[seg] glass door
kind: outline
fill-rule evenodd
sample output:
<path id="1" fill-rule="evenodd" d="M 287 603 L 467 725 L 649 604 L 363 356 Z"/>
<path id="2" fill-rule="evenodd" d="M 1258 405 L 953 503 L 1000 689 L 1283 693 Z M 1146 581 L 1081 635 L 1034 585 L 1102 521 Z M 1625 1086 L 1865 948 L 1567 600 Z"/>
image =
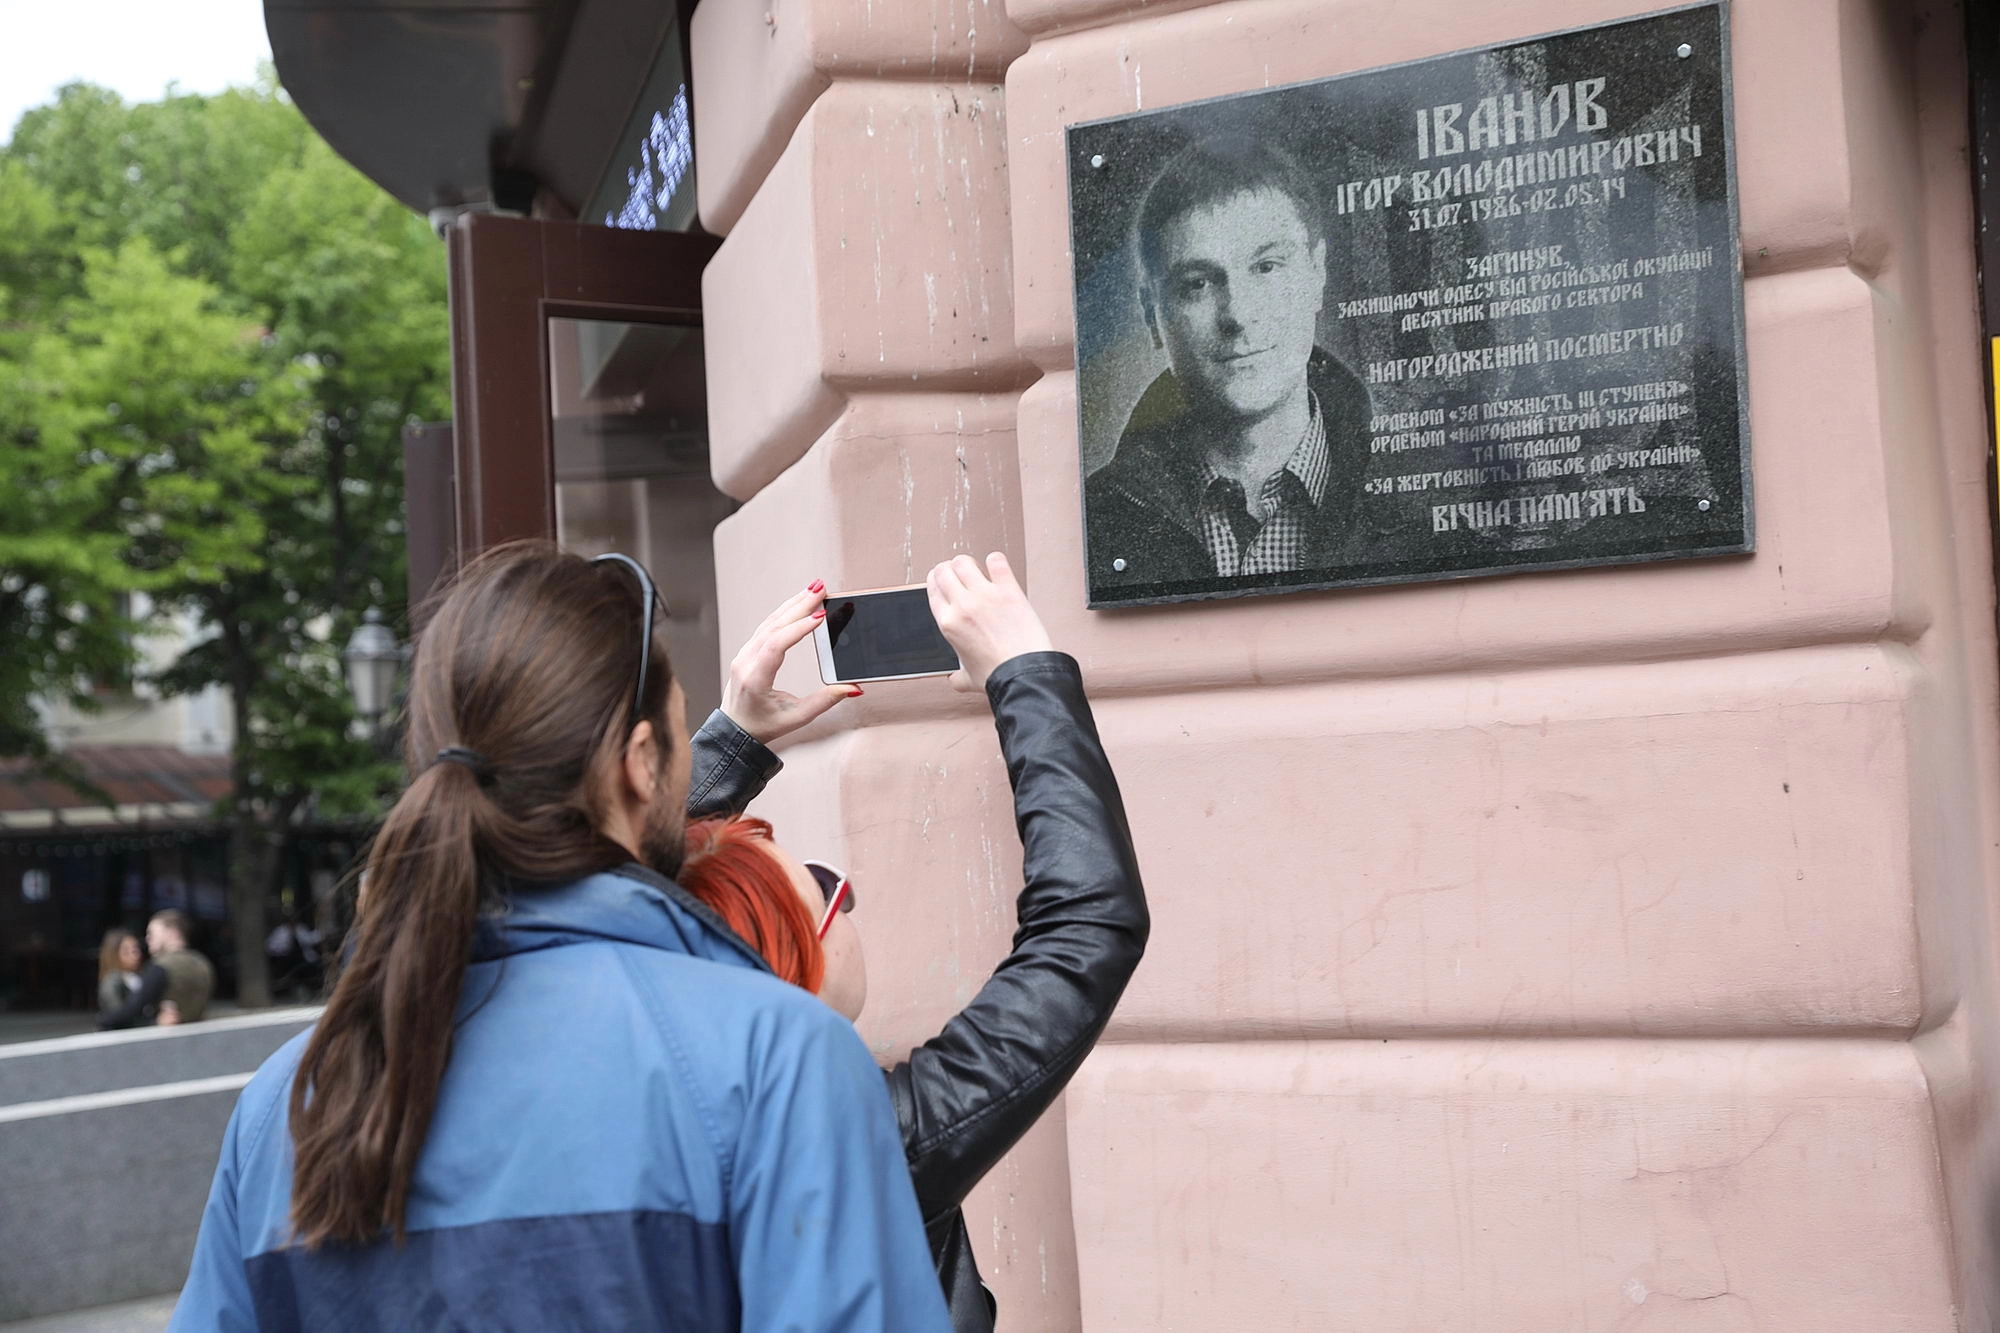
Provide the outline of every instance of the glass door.
<path id="1" fill-rule="evenodd" d="M 720 684 L 712 536 L 714 526 L 735 507 L 710 481 L 699 275 L 717 243 L 714 238 L 471 215 L 456 221 L 451 231 L 456 536 L 460 555 L 517 537 L 548 537 L 584 555 L 620 550 L 647 563 L 669 607 L 664 634 L 696 722 L 719 702 Z"/>
<path id="2" fill-rule="evenodd" d="M 670 614 L 663 633 L 696 722 L 720 702 L 720 685 L 712 530 L 736 507 L 711 482 L 707 442 L 702 331 L 699 326 L 556 318 L 549 321 L 556 538 L 564 547 L 589 556 L 616 550 L 636 556 L 652 571 Z"/>

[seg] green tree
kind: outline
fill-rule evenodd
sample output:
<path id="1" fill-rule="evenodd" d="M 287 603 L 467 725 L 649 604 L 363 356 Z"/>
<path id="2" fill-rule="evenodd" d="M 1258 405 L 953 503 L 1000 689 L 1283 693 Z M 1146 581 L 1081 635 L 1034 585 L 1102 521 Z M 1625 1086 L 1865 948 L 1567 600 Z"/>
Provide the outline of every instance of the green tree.
<path id="1" fill-rule="evenodd" d="M 22 334 L 50 370 L 10 395 L 0 378 L 0 409 L 43 438 L 47 469 L 90 458 L 108 436 L 155 441 L 150 463 L 102 480 L 124 523 L 89 550 L 93 589 L 144 588 L 163 609 L 192 611 L 207 633 L 159 678 L 169 693 L 223 686 L 234 704 L 231 905 L 243 1002 L 269 1002 L 262 939 L 283 845 L 303 813 L 370 814 L 394 779 L 394 769 L 356 730 L 337 651 L 369 605 L 404 618 L 405 556 L 400 437 L 405 424 L 447 414 L 449 389 L 442 247 L 423 224 L 335 156 L 268 80 L 259 88 L 129 107 L 105 91 L 78 84 L 24 117 L 0 161 L 0 186 L 18 178 L 45 242 L 28 267 L 42 284 L 22 298 L 55 303 Z M 75 537 L 81 498 L 55 522 L 20 529 L 62 545 Z M 17 519 L 0 505 L 0 597 L 14 568 L 5 545 Z M 88 599 L 43 595 L 29 613 L 50 622 L 52 608 Z M 28 686 L 44 693 L 67 662 L 44 668 Z M 0 718 L 22 685 L 0 676 Z M 13 486 L 14 463 L 0 458 L 0 497 Z M 9 271 L 10 252 L 0 240 L 0 282 Z"/>
<path id="2" fill-rule="evenodd" d="M 227 290 L 233 262 L 232 235 L 248 204 L 274 173 L 299 160 L 308 143 L 321 143 L 301 116 L 278 92 L 268 71 L 263 85 L 209 96 L 174 96 L 158 102 L 127 105 L 114 92 L 82 83 L 64 86 L 53 103 L 24 112 L 6 149 L 54 198 L 74 249 L 115 248 L 129 238 L 142 237 L 175 258 L 175 269 L 203 277 Z"/>
<path id="3" fill-rule="evenodd" d="M 406 552 L 400 482 L 403 425 L 449 412 L 446 308 L 440 246 L 422 222 L 312 139 L 249 198 L 234 233 L 233 289 L 268 319 L 274 348 L 316 372 L 311 420 L 286 466 L 308 484 L 268 540 L 262 567 L 224 585 L 188 588 L 179 600 L 221 630 L 216 639 L 177 662 L 166 683 L 179 691 L 223 683 L 250 728 L 239 728 L 235 840 L 239 966 L 249 966 L 246 940 L 254 920 L 261 950 L 261 912 L 286 830 L 307 803 L 324 814 L 370 810 L 395 770 L 351 734 L 353 715 L 337 653 L 369 606 L 404 615 Z"/>
<path id="4" fill-rule="evenodd" d="M 332 606 L 344 609 L 343 640 L 367 604 L 401 609 L 406 585 L 401 453 L 404 425 L 449 416 L 448 308 L 441 246 L 425 222 L 357 173 L 314 136 L 287 167 L 269 175 L 248 202 L 235 232 L 233 287 L 268 315 L 278 346 L 320 368 L 314 431 L 324 452 L 326 509 L 316 533 L 326 545 L 311 567 L 332 573 L 327 590 Z"/>
<path id="5" fill-rule="evenodd" d="M 76 442 L 89 411 L 71 400 L 42 337 L 69 282 L 62 271 L 67 255 L 54 196 L 15 162 L 0 161 L 0 637 L 9 647 L 0 657 L 0 755 L 26 755 L 48 766 L 55 765 L 34 700 L 92 705 L 91 681 L 117 678 L 130 665 L 129 638 L 120 607 L 137 582 L 124 560 L 125 544 L 112 526 L 119 497 L 135 480 L 125 465 L 81 457 Z"/>

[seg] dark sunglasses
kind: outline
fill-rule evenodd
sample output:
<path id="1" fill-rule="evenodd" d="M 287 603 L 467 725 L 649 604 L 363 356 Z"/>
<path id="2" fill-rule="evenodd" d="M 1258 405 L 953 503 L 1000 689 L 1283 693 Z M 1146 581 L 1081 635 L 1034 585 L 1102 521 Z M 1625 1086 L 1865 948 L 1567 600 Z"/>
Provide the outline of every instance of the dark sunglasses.
<path id="1" fill-rule="evenodd" d="M 817 931 L 817 937 L 823 941 L 836 912 L 852 912 L 855 901 L 852 881 L 845 873 L 824 862 L 809 859 L 802 861 L 822 893 L 827 905 Z"/>
<path id="2" fill-rule="evenodd" d="M 649 573 L 638 561 L 629 556 L 614 552 L 593 557 L 588 563 L 616 562 L 630 569 L 640 584 L 644 607 L 638 676 L 628 722 L 628 729 L 635 727 L 642 716 L 643 702 L 649 677 L 655 606 L 665 615 L 667 611 L 664 601 Z"/>

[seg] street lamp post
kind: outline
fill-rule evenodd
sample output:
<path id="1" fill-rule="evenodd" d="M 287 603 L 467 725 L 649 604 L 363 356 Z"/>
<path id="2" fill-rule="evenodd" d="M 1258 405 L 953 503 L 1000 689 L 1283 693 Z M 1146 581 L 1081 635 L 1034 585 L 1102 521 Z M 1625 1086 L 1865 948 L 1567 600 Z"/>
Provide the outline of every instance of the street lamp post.
<path id="1" fill-rule="evenodd" d="M 356 710 L 371 735 L 378 733 L 380 719 L 389 707 L 405 654 L 403 647 L 389 627 L 384 625 L 379 611 L 371 607 L 341 654 Z"/>

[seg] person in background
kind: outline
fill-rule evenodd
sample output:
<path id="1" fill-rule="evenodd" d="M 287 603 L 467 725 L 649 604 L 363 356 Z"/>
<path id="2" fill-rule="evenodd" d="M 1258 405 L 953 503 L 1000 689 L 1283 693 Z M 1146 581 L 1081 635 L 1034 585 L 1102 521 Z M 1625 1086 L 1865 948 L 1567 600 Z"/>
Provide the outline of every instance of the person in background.
<path id="1" fill-rule="evenodd" d="M 174 908 L 156 913 L 148 925 L 146 942 L 154 963 L 165 975 L 164 991 L 160 1000 L 158 1022 L 161 1026 L 198 1022 L 205 1018 L 215 985 L 215 970 L 208 959 L 190 946 L 191 922 L 185 914 Z"/>
<path id="2" fill-rule="evenodd" d="M 294 976 L 299 960 L 294 918 L 289 914 L 268 933 L 265 944 L 265 954 L 274 996 L 285 994 L 294 985 Z"/>
<path id="3" fill-rule="evenodd" d="M 294 913 L 289 913 L 267 936 L 265 950 L 271 973 L 273 995 L 287 995 L 296 1000 L 309 998 L 318 991 L 320 984 L 320 935 Z"/>
<path id="4" fill-rule="evenodd" d="M 315 928 L 309 920 L 299 919 L 294 921 L 293 928 L 294 938 L 298 947 L 302 963 L 310 969 L 317 969 L 321 956 L 322 932 Z"/>
<path id="5" fill-rule="evenodd" d="M 156 1024 L 164 1026 L 201 1021 L 205 1016 L 215 985 L 215 971 L 208 959 L 188 946 L 191 924 L 187 916 L 175 908 L 157 912 L 147 925 L 146 942 L 150 958 L 140 971 L 138 985 L 118 1008 L 101 1014 L 97 1026 L 104 1031 Z"/>
<path id="6" fill-rule="evenodd" d="M 98 997 L 100 1017 L 117 1013 L 140 987 L 144 961 L 138 937 L 130 930 L 118 926 L 106 932 L 101 946 Z"/>
<path id="7" fill-rule="evenodd" d="M 1119 791 L 1093 722 L 1076 661 L 1058 652 L 1001 554 L 981 569 L 967 556 L 936 567 L 929 579 L 933 615 L 963 664 L 959 686 L 985 690 L 1014 794 L 1025 876 L 1013 949 L 966 1008 L 939 1033 L 886 1071 L 906 1154 L 956 1333 L 991 1333 L 997 1307 L 978 1274 L 961 1206 L 969 1191 L 1041 1116 L 1091 1050 L 1143 954 L 1150 927 L 1147 907 Z M 868 988 L 859 937 L 847 918 L 857 899 L 851 878 L 820 861 L 801 861 L 773 840 L 766 821 L 741 817 L 692 825 L 682 882 L 763 954 L 778 976 L 815 993 L 851 1021 L 860 1015 Z"/>
<path id="8" fill-rule="evenodd" d="M 374 839 L 356 922 L 323 1017 L 266 1062 L 244 1090 L 228 1128 L 173 1329 L 322 1331 L 633 1329 L 939 1333 L 948 1326 L 886 1091 L 864 1044 L 830 1009 L 781 981 L 709 911 L 676 884 L 685 818 L 734 799 L 724 782 L 760 740 L 720 711 L 692 738 L 655 615 L 659 597 L 642 565 L 622 555 L 586 560 L 540 542 L 487 550 L 461 569 L 417 638 L 404 733 L 409 782 Z M 810 720 L 852 692 L 845 686 L 800 700 L 776 693 L 767 674 L 754 686 L 756 718 Z M 812 633 L 823 591 L 818 584 L 790 600 L 759 637 L 792 645 Z"/>

